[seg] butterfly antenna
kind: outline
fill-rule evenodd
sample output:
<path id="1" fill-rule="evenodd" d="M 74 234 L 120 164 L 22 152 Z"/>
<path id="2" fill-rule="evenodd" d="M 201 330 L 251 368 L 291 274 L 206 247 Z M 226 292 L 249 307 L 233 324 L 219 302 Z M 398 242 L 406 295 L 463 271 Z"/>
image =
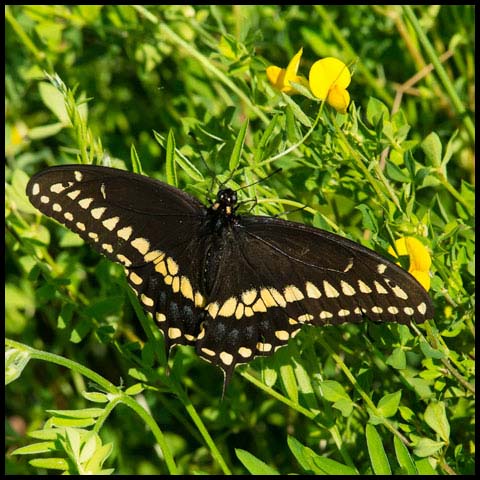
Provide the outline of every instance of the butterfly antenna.
<path id="1" fill-rule="evenodd" d="M 220 184 L 220 188 L 221 188 L 229 182 L 233 177 L 238 168 L 238 166 L 236 166 L 230 173 L 226 180 L 224 181 Z"/>
<path id="2" fill-rule="evenodd" d="M 247 185 L 241 187 L 236 190 L 236 192 L 250 187 L 260 183 L 266 180 L 276 174 L 280 172 L 281 172 L 282 168 L 278 168 L 271 172 L 271 173 L 264 177 L 262 177 L 256 181 Z"/>
<path id="3" fill-rule="evenodd" d="M 307 207 L 307 205 L 303 205 L 302 207 L 298 207 L 293 209 L 278 213 L 278 214 L 272 216 L 275 218 L 282 216 L 291 215 L 289 214 L 294 213 L 300 211 L 304 211 Z"/>

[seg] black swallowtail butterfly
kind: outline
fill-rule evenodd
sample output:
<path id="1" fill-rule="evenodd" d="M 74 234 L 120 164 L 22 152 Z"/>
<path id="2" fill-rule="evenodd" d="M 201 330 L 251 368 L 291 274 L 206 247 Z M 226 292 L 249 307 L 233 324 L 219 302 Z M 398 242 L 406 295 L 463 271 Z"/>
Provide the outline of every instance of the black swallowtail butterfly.
<path id="1" fill-rule="evenodd" d="M 129 282 L 144 308 L 153 318 L 164 334 L 167 350 L 177 344 L 194 345 L 199 356 L 221 368 L 225 374 L 225 386 L 237 364 L 248 362 L 257 356 L 271 354 L 296 334 L 303 324 L 325 325 L 361 321 L 365 316 L 375 321 L 407 323 L 413 320 L 420 323 L 433 316 L 433 305 L 426 291 L 409 273 L 365 247 L 337 235 L 301 224 L 270 217 L 237 214 L 237 194 L 229 188 L 219 191 L 215 201 L 208 207 L 186 193 L 165 183 L 140 175 L 101 166 L 68 165 L 50 168 L 35 175 L 28 183 L 27 193 L 32 204 L 45 214 L 64 224 L 112 261 L 123 264 Z"/>

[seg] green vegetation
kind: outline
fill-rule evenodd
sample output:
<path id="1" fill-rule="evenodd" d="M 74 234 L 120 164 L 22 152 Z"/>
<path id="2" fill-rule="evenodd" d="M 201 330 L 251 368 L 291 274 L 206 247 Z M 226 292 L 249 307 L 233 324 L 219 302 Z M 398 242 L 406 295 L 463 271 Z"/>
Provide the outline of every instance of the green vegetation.
<path id="1" fill-rule="evenodd" d="M 473 474 L 475 461 L 474 268 L 474 6 L 27 6 L 5 6 L 6 32 L 6 213 L 6 474 L 87 473 L 145 474 L 311 473 L 318 474 Z M 325 328 L 306 328 L 275 355 L 238 367 L 222 402 L 222 372 L 200 359 L 190 347 L 177 347 L 167 369 L 161 333 L 144 314 L 126 282 L 122 268 L 97 255 L 74 234 L 41 215 L 28 202 L 24 189 L 30 176 L 47 166 L 76 162 L 106 164 L 146 174 L 173 183 L 204 200 L 227 178 L 231 186 L 250 185 L 281 167 L 283 171 L 243 190 L 241 198 L 255 213 L 281 216 L 337 232 L 384 254 L 399 237 L 416 236 L 432 256 L 430 293 L 437 309 L 434 319 L 422 325 L 350 324 Z M 311 96 L 305 86 L 293 97 L 277 91 L 267 82 L 266 66 L 284 67 L 303 46 L 299 73 L 305 76 L 314 62 L 327 56 L 343 60 L 353 74 L 348 90 L 352 102 L 345 116 Z"/>

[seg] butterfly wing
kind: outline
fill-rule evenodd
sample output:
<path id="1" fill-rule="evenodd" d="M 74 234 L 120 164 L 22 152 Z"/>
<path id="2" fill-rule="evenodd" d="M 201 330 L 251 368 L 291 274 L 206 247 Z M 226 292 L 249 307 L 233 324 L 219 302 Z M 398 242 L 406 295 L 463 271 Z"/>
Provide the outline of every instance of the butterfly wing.
<path id="1" fill-rule="evenodd" d="M 356 321 L 365 316 L 376 321 L 408 323 L 412 320 L 420 323 L 433 316 L 433 304 L 428 294 L 415 278 L 399 266 L 384 258 L 368 248 L 333 233 L 300 224 L 267 217 L 246 217 L 243 222 L 247 236 L 264 245 L 267 250 L 278 252 L 271 259 L 277 262 L 274 269 L 282 269 L 287 275 L 283 280 L 298 287 L 302 294 L 304 308 L 314 316 L 311 323 L 318 325 Z M 294 282 L 287 280 L 292 273 Z"/>
<path id="2" fill-rule="evenodd" d="M 236 363 L 243 363 L 258 355 L 268 355 L 288 341 L 303 324 L 321 325 L 361 321 L 365 316 L 375 321 L 406 323 L 412 321 L 421 322 L 433 317 L 433 305 L 426 291 L 408 272 L 372 251 L 352 241 L 328 232 L 296 223 L 273 218 L 252 216 L 239 218 L 227 247 L 223 248 L 221 266 L 206 309 L 210 313 L 204 325 L 205 332 L 197 342 L 197 350 L 200 355 L 223 368 L 228 376 Z"/>
<path id="3" fill-rule="evenodd" d="M 200 248 L 196 241 L 206 210 L 198 200 L 182 191 L 156 180 L 117 169 L 95 166 L 69 165 L 49 168 L 32 177 L 26 189 L 31 203 L 46 215 L 55 219 L 77 233 L 97 251 L 113 261 L 122 264 L 125 268 L 128 281 L 138 296 L 145 310 L 151 314 L 163 332 L 168 348 L 178 343 L 193 344 L 199 332 L 200 317 L 205 301 L 199 290 L 197 278 L 193 273 L 199 270 Z"/>

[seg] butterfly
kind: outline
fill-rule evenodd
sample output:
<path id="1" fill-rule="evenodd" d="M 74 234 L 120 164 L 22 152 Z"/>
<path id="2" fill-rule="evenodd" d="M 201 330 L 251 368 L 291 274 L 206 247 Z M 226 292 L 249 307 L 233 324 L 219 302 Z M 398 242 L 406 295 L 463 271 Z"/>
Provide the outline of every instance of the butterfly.
<path id="1" fill-rule="evenodd" d="M 178 344 L 193 346 L 200 357 L 221 368 L 224 373 L 224 390 L 237 364 L 246 363 L 258 356 L 269 356 L 295 336 L 304 324 L 321 325 L 363 321 L 364 317 L 378 322 L 419 323 L 433 317 L 434 309 L 429 295 L 414 277 L 397 265 L 359 244 L 335 234 L 298 223 L 273 217 L 240 214 L 236 191 L 229 188 L 219 190 L 215 200 L 208 206 L 181 190 L 160 181 L 118 169 L 89 165 L 67 165 L 49 168 L 33 176 L 27 186 L 27 194 L 32 204 L 44 214 L 63 224 L 112 261 L 122 264 L 129 283 L 143 307 L 163 333 L 167 350 Z"/>

